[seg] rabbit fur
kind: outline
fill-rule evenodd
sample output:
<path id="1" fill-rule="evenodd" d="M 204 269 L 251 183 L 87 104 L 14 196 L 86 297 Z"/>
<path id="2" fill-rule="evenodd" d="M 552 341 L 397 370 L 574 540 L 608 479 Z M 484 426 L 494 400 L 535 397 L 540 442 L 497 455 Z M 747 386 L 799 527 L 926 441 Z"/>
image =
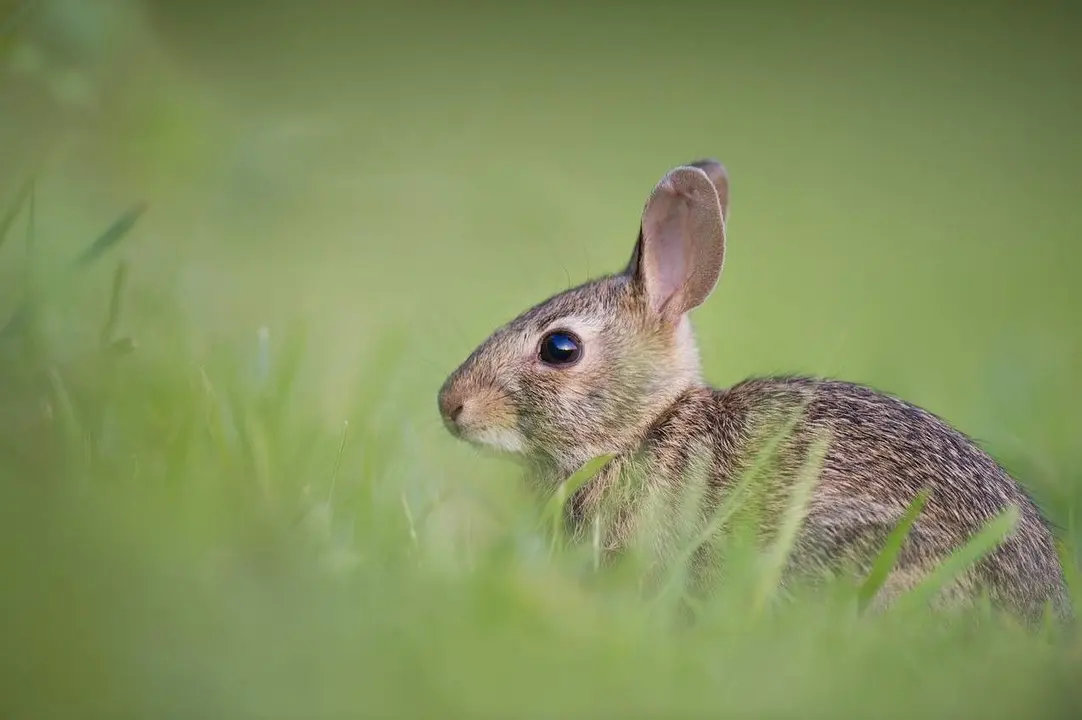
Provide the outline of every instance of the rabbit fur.
<path id="1" fill-rule="evenodd" d="M 551 489 L 592 458 L 610 454 L 614 458 L 567 502 L 567 518 L 573 532 L 586 533 L 595 519 L 605 517 L 603 544 L 607 558 L 616 557 L 632 540 L 647 497 L 660 498 L 661 518 L 652 540 L 659 558 L 674 556 L 672 537 L 686 530 L 678 511 L 692 465 L 702 459 L 705 482 L 696 522 L 703 524 L 751 464 L 765 437 L 791 419 L 796 420 L 754 488 L 761 501 L 757 532 L 764 542 L 775 534 L 791 490 L 817 436 L 827 442 L 784 578 L 813 577 L 847 568 L 866 573 L 886 538 L 922 488 L 931 492 L 875 602 L 878 608 L 888 605 L 1011 503 L 1019 510 L 1017 529 L 940 595 L 938 603 L 958 606 L 984 595 L 994 606 L 1032 620 L 1050 607 L 1060 618 L 1070 615 L 1064 576 L 1050 527 L 1021 486 L 972 440 L 929 411 L 863 385 L 831 379 L 794 376 L 751 378 L 726 389 L 713 389 L 703 379 L 689 313 L 708 299 L 723 270 L 730 180 L 724 166 L 709 158 L 674 168 L 655 186 L 645 205 L 632 258 L 622 271 L 598 278 L 544 300 L 496 330 L 447 378 L 439 393 L 439 410 L 450 432 L 472 444 L 510 454 L 524 461 L 538 487 Z M 538 350 L 554 330 L 571 339 L 579 351 L 571 363 L 545 363 Z M 692 580 L 702 588 L 717 580 L 722 564 L 705 549 L 694 556 Z"/>

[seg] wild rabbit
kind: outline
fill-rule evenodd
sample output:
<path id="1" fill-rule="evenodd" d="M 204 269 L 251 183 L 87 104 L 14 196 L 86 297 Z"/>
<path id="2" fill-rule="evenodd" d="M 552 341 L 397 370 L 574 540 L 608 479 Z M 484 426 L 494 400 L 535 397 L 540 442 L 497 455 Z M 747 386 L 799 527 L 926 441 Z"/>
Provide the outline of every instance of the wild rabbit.
<path id="1" fill-rule="evenodd" d="M 894 397 L 854 383 L 805 377 L 754 378 L 725 389 L 713 389 L 702 380 L 697 348 L 688 315 L 713 291 L 723 267 L 729 190 L 727 171 L 715 160 L 702 160 L 670 170 L 655 187 L 646 203 L 632 257 L 623 272 L 601 277 L 549 298 L 499 328 L 449 376 L 437 395 L 440 412 L 450 433 L 473 444 L 518 456 L 532 468 L 534 477 L 551 489 L 593 457 L 615 457 L 568 502 L 568 519 L 574 530 L 584 531 L 612 498 L 622 497 L 605 531 L 604 548 L 616 554 L 627 544 L 635 525 L 636 503 L 652 491 L 677 504 L 696 448 L 706 451 L 707 481 L 703 515 L 719 503 L 752 461 L 766 431 L 798 412 L 791 434 L 775 453 L 761 522 L 763 537 L 769 537 L 815 436 L 825 431 L 828 442 L 792 553 L 788 575 L 836 570 L 849 563 L 866 572 L 885 539 L 923 488 L 930 493 L 876 602 L 880 608 L 924 577 L 927 572 L 1012 503 L 1020 514 L 1015 531 L 968 572 L 939 600 L 968 602 L 983 594 L 998 607 L 1030 620 L 1040 618 L 1049 605 L 1061 618 L 1070 614 L 1063 572 L 1050 529 L 1027 494 L 985 451 L 937 416 Z M 716 572 L 705 553 L 697 555 L 697 571 L 702 578 Z M 630 476 L 642 470 L 644 491 L 627 491 Z"/>

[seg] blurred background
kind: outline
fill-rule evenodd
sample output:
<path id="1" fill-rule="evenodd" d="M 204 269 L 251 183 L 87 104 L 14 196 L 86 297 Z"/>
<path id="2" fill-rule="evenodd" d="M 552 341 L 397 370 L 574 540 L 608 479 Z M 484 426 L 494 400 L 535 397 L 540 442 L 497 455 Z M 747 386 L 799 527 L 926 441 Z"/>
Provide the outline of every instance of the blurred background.
<path id="1" fill-rule="evenodd" d="M 706 3 L 396 4 L 345 3 L 53 0 L 17 4 L 9 0 L 3 54 L 2 190 L 10 197 L 30 172 L 39 172 L 40 233 L 59 249 L 83 227 L 103 226 L 128 203 L 144 199 L 152 207 L 129 249 L 136 281 L 176 295 L 201 323 L 257 326 L 298 312 L 317 325 L 329 359 L 345 371 L 373 323 L 407 325 L 433 356 L 432 383 L 493 326 L 541 296 L 625 262 L 645 196 L 668 167 L 703 154 L 721 158 L 733 176 L 731 259 L 717 294 L 696 316 L 711 377 L 723 385 L 755 372 L 810 371 L 888 383 L 981 435 L 1011 417 L 986 406 L 1011 383 L 1032 403 L 1057 402 L 1075 394 L 1043 380 L 1078 357 L 1077 271 L 1080 66 L 1078 15 L 1064 3 L 977 6 Z M 18 262 L 16 249 L 7 248 L 4 269 Z M 1033 448 L 1057 438 L 1024 437 Z M 1081 409 L 1064 407 L 1077 424 Z"/>
<path id="2" fill-rule="evenodd" d="M 717 157 L 731 172 L 731 214 L 726 271 L 714 297 L 694 315 L 709 380 L 725 386 L 754 373 L 807 372 L 867 382 L 923 405 L 982 441 L 1025 481 L 1072 540 L 1080 539 L 1073 517 L 1082 505 L 1082 324 L 1079 320 L 1082 214 L 1078 168 L 1082 166 L 1082 11 L 1067 2 L 918 3 L 586 2 L 505 3 L 96 0 L 1 0 L 0 5 L 0 202 L 5 206 L 35 176 L 35 246 L 44 257 L 68 258 L 136 201 L 149 208 L 118 252 L 128 262 L 130 294 L 122 324 L 147 356 L 194 362 L 222 342 L 256 345 L 258 328 L 304 328 L 309 350 L 303 403 L 333 435 L 391 331 L 404 343 L 387 365 L 406 379 L 387 401 L 398 423 L 416 433 L 416 453 L 448 476 L 503 472 L 450 440 L 439 426 L 434 396 L 445 375 L 496 326 L 547 295 L 627 262 L 647 192 L 669 167 L 703 156 Z M 75 345 L 83 317 L 97 326 L 108 307 L 109 265 L 69 286 L 74 300 L 63 307 Z M 20 223 L 0 250 L 0 321 L 16 308 L 25 289 L 27 260 Z M 418 487 L 434 476 L 405 464 Z"/>

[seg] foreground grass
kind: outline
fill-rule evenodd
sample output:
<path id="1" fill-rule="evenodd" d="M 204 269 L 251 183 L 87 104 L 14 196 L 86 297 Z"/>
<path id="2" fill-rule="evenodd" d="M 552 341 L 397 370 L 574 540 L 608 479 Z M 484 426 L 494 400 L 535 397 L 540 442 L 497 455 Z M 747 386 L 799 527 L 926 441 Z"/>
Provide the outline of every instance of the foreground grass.
<path id="1" fill-rule="evenodd" d="M 115 331 L 123 305 L 124 271 L 118 268 L 102 323 L 73 310 L 49 325 L 38 312 L 4 339 L 0 473 L 0 552 L 5 588 L 0 598 L 0 707 L 5 717 L 323 717 L 348 715 L 474 717 L 900 716 L 969 717 L 1064 716 L 1078 699 L 1079 647 L 1070 633 L 1029 633 L 1004 621 L 961 618 L 947 624 L 917 608 L 881 616 L 860 615 L 861 588 L 843 582 L 782 604 L 766 603 L 778 557 L 735 553 L 725 585 L 688 625 L 673 605 L 643 602 L 632 576 L 594 574 L 588 549 L 551 544 L 546 521 L 520 490 L 512 470 L 459 472 L 446 444 L 418 435 L 419 415 L 407 399 L 430 394 L 400 368 L 408 354 L 397 337 L 375 337 L 350 412 L 341 425 L 326 425 L 304 392 L 304 379 L 320 372 L 319 349 L 267 333 L 226 349 L 195 351 L 183 341 L 199 330 L 162 317 L 158 336 L 135 352 Z M 122 238 L 123 218 L 91 245 L 103 249 Z"/>

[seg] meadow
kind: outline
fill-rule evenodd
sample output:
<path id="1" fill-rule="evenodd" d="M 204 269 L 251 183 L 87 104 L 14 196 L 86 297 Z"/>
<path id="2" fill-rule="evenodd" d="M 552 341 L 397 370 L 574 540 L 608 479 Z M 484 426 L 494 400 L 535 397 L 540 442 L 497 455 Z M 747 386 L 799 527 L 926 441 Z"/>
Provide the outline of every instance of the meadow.
<path id="1" fill-rule="evenodd" d="M 714 295 L 694 316 L 707 378 L 720 387 L 754 374 L 804 372 L 862 381 L 927 407 L 974 437 L 1024 483 L 1058 527 L 1077 604 L 1082 597 L 1082 325 L 1079 316 L 1082 23 L 1067 5 L 952 7 L 677 3 L 479 4 L 469 10 L 436 4 L 244 3 L 43 0 L 0 4 L 0 716 L 6 717 L 1068 717 L 1081 698 L 1082 648 L 1074 629 L 1030 632 L 1004 621 L 944 624 L 918 606 L 876 617 L 857 612 L 860 588 L 845 583 L 769 605 L 770 557 L 743 557 L 691 626 L 676 621 L 671 606 L 643 601 L 628 577 L 592 574 L 588 549 L 555 545 L 514 464 L 474 452 L 444 430 L 435 395 L 445 376 L 496 326 L 545 296 L 627 262 L 645 196 L 669 167 L 705 155 L 725 162 L 733 182 L 726 270 Z"/>

